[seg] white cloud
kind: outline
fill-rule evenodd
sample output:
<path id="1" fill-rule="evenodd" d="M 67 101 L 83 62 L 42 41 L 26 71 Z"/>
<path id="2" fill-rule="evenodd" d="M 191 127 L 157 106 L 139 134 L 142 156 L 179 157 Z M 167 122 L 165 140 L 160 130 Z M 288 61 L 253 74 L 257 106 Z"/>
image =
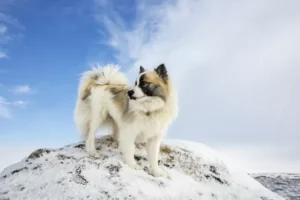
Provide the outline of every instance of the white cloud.
<path id="1" fill-rule="evenodd" d="M 17 86 L 14 86 L 13 88 L 13 92 L 19 94 L 27 93 L 31 92 L 31 87 L 30 89 L 29 85 L 21 85 Z"/>
<path id="2" fill-rule="evenodd" d="M 0 96 L 0 117 L 8 119 L 11 119 L 11 112 L 8 106 L 6 99 L 4 99 L 4 98 Z"/>
<path id="3" fill-rule="evenodd" d="M 0 25 L 0 35 L 4 35 L 6 33 L 7 29 L 7 27 L 5 25 L 1 24 Z"/>
<path id="4" fill-rule="evenodd" d="M 5 98 L 0 96 L 0 118 L 12 119 L 13 117 L 12 115 L 13 109 L 20 108 L 26 108 L 28 104 L 28 102 L 20 100 L 10 101 Z M 19 85 L 21 86 L 17 86 L 13 87 L 12 91 L 17 94 L 21 94 L 28 93 L 32 91 L 29 85 Z M 0 88 L 1 87 L 4 85 L 0 84 Z"/>
<path id="5" fill-rule="evenodd" d="M 9 15 L 2 12 L 0 12 L 0 22 L 3 23 L 12 25 L 22 29 L 24 29 L 24 28 L 19 22 L 17 19 Z"/>
<path id="6" fill-rule="evenodd" d="M 26 108 L 26 107 L 28 103 L 20 100 L 16 101 L 8 101 L 4 98 L 0 96 L 0 118 L 12 119 L 12 108 Z"/>
<path id="7" fill-rule="evenodd" d="M 298 9 L 300 5 L 300 1 L 294 0 L 283 1 L 279 0 L 230 1 L 222 2 L 193 0 L 193 1 L 178 0 L 166 2 L 162 5 L 149 7 L 144 0 L 139 6 L 135 24 L 129 26 L 120 16 L 104 19 L 110 37 L 109 44 L 119 52 L 117 57 L 122 65 L 135 66 L 128 72 L 131 77 L 137 76 L 137 66 L 142 65 L 148 68 L 155 67 L 162 62 L 166 63 L 170 73 L 179 89 L 180 101 L 180 111 L 178 120 L 171 129 L 171 137 L 176 137 L 204 142 L 220 148 L 226 145 L 239 146 L 240 158 L 246 153 L 243 148 L 244 144 L 254 147 L 258 145 L 276 145 L 284 147 L 296 144 L 300 139 L 300 125 L 298 121 L 300 117 L 300 59 L 299 55 L 300 49 L 300 13 Z M 252 156 L 249 162 L 261 163 Z M 278 169 L 277 165 L 271 165 L 269 171 Z M 300 160 L 300 154 L 289 160 Z M 294 170 L 287 165 L 286 170 Z M 276 162 L 283 159 L 279 156 Z"/>
<path id="8" fill-rule="evenodd" d="M 0 23 L 0 44 L 5 44 L 7 43 L 12 39 L 11 36 L 8 35 L 8 29 L 6 25 Z"/>
<path id="9" fill-rule="evenodd" d="M 18 107 L 22 108 L 26 108 L 27 104 L 28 103 L 21 100 L 17 100 L 19 101 L 15 101 L 11 103 L 12 105 Z"/>
<path id="10" fill-rule="evenodd" d="M 7 56 L 5 52 L 1 51 L 0 52 L 0 59 L 3 58 L 7 58 Z"/>
<path id="11" fill-rule="evenodd" d="M 7 58 L 8 58 L 7 53 L 3 50 L 3 46 L 15 38 L 16 38 L 12 33 L 12 32 L 8 30 L 11 30 L 11 27 L 15 27 L 19 29 L 24 29 L 24 28 L 18 21 L 18 20 L 9 15 L 0 12 L 0 59 Z M 1 8 L 1 4 L 0 2 L 0 6 Z M 5 6 L 5 3 L 4 4 Z"/>

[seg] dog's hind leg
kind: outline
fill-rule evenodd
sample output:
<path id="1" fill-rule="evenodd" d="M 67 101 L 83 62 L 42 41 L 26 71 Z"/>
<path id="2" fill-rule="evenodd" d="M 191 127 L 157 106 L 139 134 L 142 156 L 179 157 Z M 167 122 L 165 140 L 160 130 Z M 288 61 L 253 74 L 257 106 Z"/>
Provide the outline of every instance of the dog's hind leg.
<path id="1" fill-rule="evenodd" d="M 119 129 L 116 123 L 114 122 L 113 121 L 112 128 L 112 132 L 113 138 L 117 141 L 118 141 L 119 133 Z"/>
<path id="2" fill-rule="evenodd" d="M 90 124 L 88 132 L 86 136 L 86 150 L 89 156 L 97 158 L 101 157 L 100 156 L 100 154 L 96 151 L 95 142 L 95 138 L 96 132 L 101 124 L 102 121 L 101 120 L 99 115 L 96 116 L 98 117 L 94 116 L 90 122 Z"/>
<path id="3" fill-rule="evenodd" d="M 138 170 L 142 169 L 141 168 L 136 162 L 134 158 L 135 144 L 136 134 L 133 133 L 133 131 L 127 130 L 122 130 L 122 131 L 119 135 L 119 145 L 120 149 L 123 154 L 125 161 L 131 168 Z"/>

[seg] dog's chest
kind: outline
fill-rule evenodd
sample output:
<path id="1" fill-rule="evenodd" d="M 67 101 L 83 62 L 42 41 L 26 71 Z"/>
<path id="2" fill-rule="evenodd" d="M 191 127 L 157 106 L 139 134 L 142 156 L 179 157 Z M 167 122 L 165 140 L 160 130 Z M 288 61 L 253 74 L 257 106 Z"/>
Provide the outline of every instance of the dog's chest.
<path id="1" fill-rule="evenodd" d="M 147 131 L 143 131 L 145 132 L 141 132 L 137 135 L 136 139 L 136 143 L 142 143 L 146 142 L 151 138 L 158 135 L 159 134 L 161 133 L 159 132 L 155 132 Z"/>
<path id="2" fill-rule="evenodd" d="M 145 115 L 141 116 L 138 117 L 138 120 L 136 124 L 139 133 L 137 137 L 137 141 L 142 142 L 146 141 L 150 138 L 151 138 L 160 134 L 165 134 L 161 132 L 164 130 L 168 123 L 167 122 L 166 118 L 165 118 L 161 116 L 154 116 L 153 113 L 148 113 L 150 114 L 145 113 Z"/>

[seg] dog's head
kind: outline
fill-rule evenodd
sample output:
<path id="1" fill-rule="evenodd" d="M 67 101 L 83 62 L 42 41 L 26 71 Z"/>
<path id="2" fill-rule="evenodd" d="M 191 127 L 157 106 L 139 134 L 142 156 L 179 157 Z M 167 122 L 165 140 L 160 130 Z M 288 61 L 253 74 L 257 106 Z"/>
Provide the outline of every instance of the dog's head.
<path id="1" fill-rule="evenodd" d="M 133 89 L 128 91 L 129 98 L 135 100 L 140 99 L 146 97 L 159 97 L 163 99 L 165 101 L 168 94 L 168 75 L 167 70 L 164 64 L 161 64 L 156 68 L 152 71 L 145 70 L 141 65 L 140 70 L 140 71 L 135 83 L 135 85 Z"/>

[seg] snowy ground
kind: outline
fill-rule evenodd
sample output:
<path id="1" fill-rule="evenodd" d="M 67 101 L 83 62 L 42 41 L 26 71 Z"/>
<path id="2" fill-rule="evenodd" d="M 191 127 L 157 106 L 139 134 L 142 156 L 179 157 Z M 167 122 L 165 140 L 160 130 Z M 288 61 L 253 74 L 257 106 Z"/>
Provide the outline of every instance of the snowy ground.
<path id="1" fill-rule="evenodd" d="M 197 143 L 181 141 L 170 141 L 161 148 L 160 166 L 168 173 L 169 178 L 155 178 L 148 174 L 148 164 L 143 146 L 139 145 L 137 149 L 135 159 L 144 169 L 140 171 L 133 170 L 123 163 L 123 159 L 117 147 L 117 145 L 109 136 L 104 136 L 97 141 L 97 148 L 101 153 L 100 159 L 95 159 L 87 157 L 83 143 L 69 145 L 59 149 L 41 149 L 36 151 L 20 162 L 5 169 L 0 175 L 0 200 L 9 199 L 13 200 L 18 199 L 49 199 L 53 200 L 66 199 L 185 199 L 189 199 L 256 200 L 282 200 L 283 198 L 265 188 L 261 184 L 245 173 L 235 170 L 229 169 L 214 151 L 204 145 Z"/>
<path id="2" fill-rule="evenodd" d="M 253 177 L 266 187 L 272 191 L 275 192 L 283 197 L 288 200 L 300 200 L 300 174 L 252 174 Z"/>

